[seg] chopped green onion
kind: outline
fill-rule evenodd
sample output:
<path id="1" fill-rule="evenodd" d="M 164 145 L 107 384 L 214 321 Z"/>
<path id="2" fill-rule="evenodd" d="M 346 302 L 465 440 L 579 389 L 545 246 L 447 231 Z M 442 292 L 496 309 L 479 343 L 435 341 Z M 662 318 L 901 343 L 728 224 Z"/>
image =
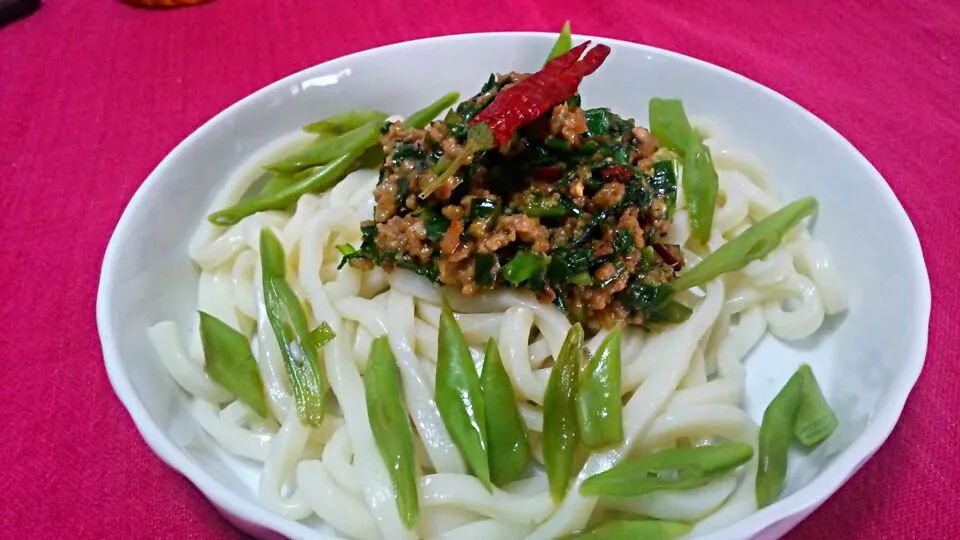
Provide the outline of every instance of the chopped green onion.
<path id="1" fill-rule="evenodd" d="M 311 331 L 310 336 L 317 347 L 322 347 L 334 339 L 336 334 L 326 322 L 321 322 L 321 324 Z"/>
<path id="2" fill-rule="evenodd" d="M 506 281 L 512 285 L 517 286 L 543 273 L 546 268 L 546 261 L 541 255 L 528 251 L 523 251 L 518 253 L 506 264 L 501 269 L 501 273 Z"/>

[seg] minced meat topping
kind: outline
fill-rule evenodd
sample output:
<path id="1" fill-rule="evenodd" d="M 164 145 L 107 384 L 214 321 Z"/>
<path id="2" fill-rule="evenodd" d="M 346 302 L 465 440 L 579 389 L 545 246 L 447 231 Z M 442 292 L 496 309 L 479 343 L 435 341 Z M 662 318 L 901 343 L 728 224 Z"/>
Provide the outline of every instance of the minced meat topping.
<path id="1" fill-rule="evenodd" d="M 654 308 L 658 289 L 671 281 L 684 262 L 681 250 L 666 237 L 676 198 L 675 156 L 660 147 L 648 130 L 604 108 L 582 109 L 577 96 L 559 105 L 499 147 L 473 157 L 425 200 L 420 197 L 420 187 L 426 185 L 463 151 L 469 121 L 493 100 L 497 93 L 526 75 L 514 73 L 492 77 L 478 94 L 423 130 L 405 128 L 402 122 L 387 123 L 380 132 L 385 158 L 375 192 L 375 217 L 362 225 L 363 243 L 359 250 L 347 250 L 345 260 L 359 269 L 378 265 L 389 271 L 396 267 L 409 269 L 433 281 L 456 288 L 466 295 L 476 295 L 498 287 L 526 288 L 592 328 L 620 323 L 645 324 Z"/>

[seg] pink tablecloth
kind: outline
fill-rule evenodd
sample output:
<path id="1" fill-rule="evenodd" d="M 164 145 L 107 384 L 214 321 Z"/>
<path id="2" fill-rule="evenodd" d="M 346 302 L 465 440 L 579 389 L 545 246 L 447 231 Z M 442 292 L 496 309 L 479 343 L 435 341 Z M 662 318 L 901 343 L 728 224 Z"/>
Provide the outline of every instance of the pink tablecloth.
<path id="1" fill-rule="evenodd" d="M 927 366 L 893 436 L 865 468 L 793 533 L 790 538 L 897 539 L 947 538 L 959 530 L 960 416 L 960 254 L 955 230 L 960 222 L 958 91 L 960 87 L 960 4 L 955 1 L 766 2 L 636 1 L 568 2 L 552 0 L 458 3 L 447 0 L 368 1 L 220 0 L 201 6 L 169 11 L 138 10 L 114 0 L 48 0 L 38 14 L 0 30 L 0 417 L 0 538 L 234 538 L 238 536 L 192 486 L 151 454 L 113 393 L 105 376 L 94 319 L 94 298 L 102 255 L 110 234 L 129 198 L 158 161 L 196 127 L 236 100 L 270 82 L 308 66 L 352 52 L 401 40 L 452 33 L 504 30 L 556 30 L 567 17 L 577 32 L 609 36 L 671 49 L 727 67 L 782 92 L 833 125 L 866 155 L 889 181 L 919 230 L 931 276 L 934 298 Z"/>

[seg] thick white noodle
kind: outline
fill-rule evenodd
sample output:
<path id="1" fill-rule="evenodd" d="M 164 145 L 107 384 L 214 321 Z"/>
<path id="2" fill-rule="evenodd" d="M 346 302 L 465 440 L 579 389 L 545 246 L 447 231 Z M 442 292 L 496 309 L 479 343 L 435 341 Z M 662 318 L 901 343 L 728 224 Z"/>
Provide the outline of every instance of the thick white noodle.
<path id="1" fill-rule="evenodd" d="M 613 467 L 623 459 L 667 401 L 689 366 L 690 359 L 700 339 L 713 324 L 719 314 L 723 301 L 723 286 L 721 281 L 716 280 L 707 286 L 707 293 L 703 302 L 694 312 L 689 320 L 650 338 L 640 356 L 646 355 L 650 351 L 658 355 L 661 367 L 640 384 L 624 407 L 624 441 L 616 447 L 590 456 L 571 485 L 564 500 L 549 519 L 530 535 L 530 540 L 549 540 L 580 529 L 586 524 L 596 503 L 596 498 L 584 497 L 579 494 L 579 487 L 585 479 Z"/>
<path id="2" fill-rule="evenodd" d="M 217 403 L 223 403 L 231 400 L 230 394 L 208 376 L 201 363 L 193 359 L 183 346 L 177 324 L 170 321 L 163 321 L 148 328 L 147 333 L 163 364 L 174 380 L 185 390 L 198 398 Z"/>
<path id="3" fill-rule="evenodd" d="M 258 490 L 264 506 L 288 518 L 302 519 L 313 513 L 343 534 L 357 538 L 466 540 L 494 538 L 549 539 L 581 530 L 597 508 L 695 523 L 694 534 L 715 530 L 756 510 L 753 491 L 757 459 L 701 488 L 606 501 L 579 496 L 581 481 L 630 457 L 675 446 L 680 439 L 701 445 L 721 438 L 756 444 L 757 425 L 742 409 L 746 372 L 741 362 L 768 331 L 780 339 L 802 339 L 819 329 L 825 317 L 847 309 L 848 300 L 826 246 L 799 226 L 766 258 L 678 297 L 695 308 L 690 320 L 655 334 L 631 327 L 624 330 L 621 352 L 625 439 L 619 446 L 589 456 L 560 505 L 552 503 L 542 467 L 532 467 L 528 477 L 490 493 L 469 473 L 438 412 L 434 398 L 437 334 L 443 294 L 448 298 L 479 367 L 486 340 L 495 338 L 529 432 L 534 458 L 542 464 L 543 397 L 553 357 L 557 355 L 571 323 L 554 306 L 541 304 L 530 294 L 504 289 L 471 298 L 440 288 L 411 272 L 339 268 L 338 244 L 360 245 L 360 224 L 372 214 L 377 173 L 358 170 L 325 194 L 301 196 L 293 212 L 270 211 L 252 215 L 227 228 L 202 222 L 190 242 L 189 255 L 199 267 L 198 307 L 248 336 L 263 380 L 269 407 L 268 418 L 260 418 L 206 375 L 195 317 L 185 346 L 176 323 L 165 321 L 148 328 L 148 336 L 173 380 L 192 397 L 190 409 L 200 426 L 224 451 L 262 464 Z M 308 429 L 297 420 L 282 355 L 266 314 L 262 288 L 258 237 L 266 226 L 276 231 L 287 253 L 289 283 L 302 300 L 311 326 L 326 321 L 338 336 L 321 351 L 325 371 L 335 402 L 320 428 Z M 402 375 L 405 402 L 412 419 L 419 465 L 420 522 L 414 531 L 405 530 L 396 512 L 394 487 L 375 444 L 368 418 L 362 377 L 373 338 L 387 334 Z M 689 267 L 782 205 L 775 184 L 753 157 L 724 147 L 716 125 L 699 128 L 708 139 L 718 171 L 720 189 L 712 236 L 706 247 L 692 241 L 682 192 L 668 238 L 682 246 Z M 260 176 L 258 167 L 275 155 L 279 145 L 259 154 L 229 179 L 213 200 L 211 212 L 237 201 Z M 602 331 L 588 338 L 587 348 L 594 352 L 608 332 Z"/>
<path id="4" fill-rule="evenodd" d="M 293 478 L 296 465 L 306 446 L 310 430 L 297 419 L 295 410 L 291 409 L 281 428 L 270 445 L 259 484 L 259 497 L 273 511 L 290 519 L 303 519 L 310 514 L 310 507 L 303 502 L 299 492 L 295 491 L 288 497 L 283 496 L 284 489 Z"/>
<path id="5" fill-rule="evenodd" d="M 344 491 L 333 478 L 328 469 L 321 462 L 314 460 L 307 460 L 299 463 L 296 471 L 297 481 L 303 498 L 312 510 L 322 519 L 337 529 L 355 538 L 376 540 L 382 537 L 368 508 L 354 493 Z"/>

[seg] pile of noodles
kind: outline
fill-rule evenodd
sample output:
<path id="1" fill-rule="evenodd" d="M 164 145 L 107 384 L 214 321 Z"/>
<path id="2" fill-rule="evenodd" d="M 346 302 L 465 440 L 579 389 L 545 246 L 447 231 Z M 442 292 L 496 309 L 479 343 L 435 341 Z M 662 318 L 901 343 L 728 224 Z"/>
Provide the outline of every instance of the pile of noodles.
<path id="1" fill-rule="evenodd" d="M 439 415 L 433 394 L 441 293 L 449 299 L 479 365 L 485 340 L 495 338 L 519 402 L 539 466 L 543 395 L 552 361 L 571 324 L 554 306 L 541 304 L 528 294 L 505 289 L 468 299 L 407 272 L 362 271 L 340 264 L 336 245 L 360 243 L 360 223 L 372 216 L 376 171 L 356 171 L 327 193 L 301 197 L 294 212 L 264 211 L 225 229 L 202 222 L 190 243 L 189 255 L 200 268 L 197 307 L 248 335 L 265 387 L 271 417 L 262 419 L 205 375 L 202 348 L 194 325 L 185 335 L 174 322 L 159 322 L 147 332 L 176 383 L 192 395 L 192 410 L 201 427 L 228 452 L 263 464 L 258 489 L 262 504 L 286 518 L 301 520 L 314 513 L 342 534 L 357 538 L 548 539 L 579 530 L 606 509 L 663 519 L 695 522 L 694 534 L 719 528 L 754 512 L 755 460 L 703 487 L 600 502 L 578 495 L 578 485 L 587 477 L 607 469 L 627 457 L 674 446 L 679 441 L 738 440 L 756 446 L 757 426 L 741 408 L 746 373 L 740 362 L 767 332 L 786 341 L 806 337 L 819 328 L 825 316 L 846 309 L 846 299 L 826 246 L 799 226 L 766 258 L 684 295 L 695 311 L 688 321 L 654 334 L 632 326 L 624 331 L 622 351 L 625 438 L 619 446 L 588 456 L 561 505 L 551 500 L 542 466 L 514 484 L 488 492 L 468 471 Z M 267 319 L 261 287 L 258 238 L 263 227 L 274 229 L 288 254 L 288 281 L 303 303 L 311 326 L 325 320 L 338 336 L 322 349 L 332 404 L 320 429 L 305 428 L 296 416 L 278 344 Z M 402 373 L 405 400 L 414 425 L 422 476 L 419 485 L 421 515 L 417 530 L 406 531 L 399 520 L 391 482 L 373 440 L 364 398 L 363 375 L 372 340 L 386 333 Z M 715 157 L 720 190 L 709 247 L 711 251 L 782 205 L 775 186 L 750 156 L 730 150 L 711 131 L 700 128 Z M 213 210 L 231 205 L 246 193 L 275 149 L 298 143 L 291 137 L 256 157 L 230 178 L 211 204 Z M 683 246 L 690 266 L 707 254 L 690 250 L 688 225 L 681 192 L 669 240 Z M 603 331 L 589 339 L 588 348 L 594 350 L 605 335 Z"/>

